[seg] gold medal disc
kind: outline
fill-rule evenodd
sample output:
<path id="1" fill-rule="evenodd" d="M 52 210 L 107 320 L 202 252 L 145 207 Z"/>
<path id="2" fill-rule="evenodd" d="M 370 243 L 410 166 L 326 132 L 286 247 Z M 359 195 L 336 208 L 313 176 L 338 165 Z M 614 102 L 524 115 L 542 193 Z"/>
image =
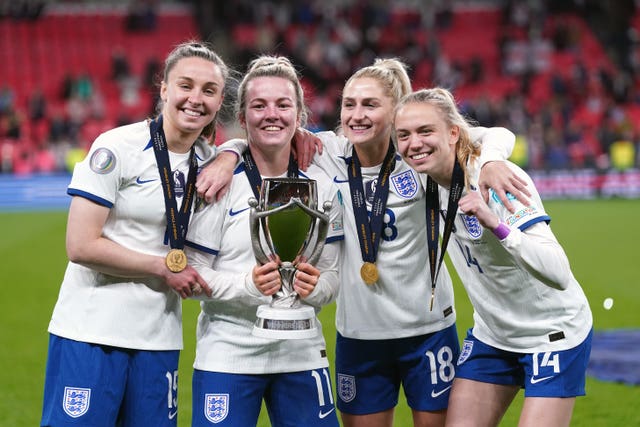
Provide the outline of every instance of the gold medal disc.
<path id="1" fill-rule="evenodd" d="M 186 255 L 183 250 L 179 249 L 173 249 L 166 255 L 166 264 L 170 271 L 175 272 L 181 272 L 186 268 L 187 264 L 187 259 Z"/>
<path id="2" fill-rule="evenodd" d="M 377 268 L 375 264 L 370 262 L 365 262 L 362 266 L 360 272 L 361 276 L 363 280 L 367 285 L 371 285 L 377 282 L 379 277 Z"/>

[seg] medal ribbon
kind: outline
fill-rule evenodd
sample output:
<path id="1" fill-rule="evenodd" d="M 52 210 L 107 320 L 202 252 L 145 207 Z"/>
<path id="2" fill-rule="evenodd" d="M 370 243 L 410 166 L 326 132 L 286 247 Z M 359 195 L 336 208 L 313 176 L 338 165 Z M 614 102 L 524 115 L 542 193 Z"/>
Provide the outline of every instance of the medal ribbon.
<path id="1" fill-rule="evenodd" d="M 429 258 L 432 287 L 432 292 L 430 304 L 430 311 L 432 311 L 435 294 L 436 283 L 448 244 L 458 206 L 464 187 L 464 173 L 456 157 L 454 161 L 447 211 L 442 239 L 442 245 L 439 260 L 437 256 L 438 252 L 439 214 L 439 199 L 438 184 L 428 175 L 427 180 L 426 203 L 427 234 Z"/>
<path id="2" fill-rule="evenodd" d="M 361 166 L 356 150 L 352 147 L 352 156 L 348 163 L 349 171 L 348 176 L 351 195 L 361 251 L 363 261 L 375 263 L 379 244 L 379 239 L 382 232 L 383 221 L 388 195 L 389 177 L 395 166 L 395 147 L 390 140 L 388 150 L 382 163 L 376 184 L 370 217 L 367 211 L 365 194 L 362 181 Z"/>
<path id="3" fill-rule="evenodd" d="M 173 249 L 183 249 L 187 231 L 193 201 L 195 193 L 195 184 L 198 165 L 193 145 L 190 150 L 188 176 L 185 185 L 185 191 L 180 209 L 178 209 L 176 200 L 166 139 L 162 126 L 162 114 L 158 118 L 150 123 L 150 132 L 154 151 L 162 185 L 165 204 L 165 213 L 166 215 L 170 247 Z"/>
<path id="4" fill-rule="evenodd" d="M 257 166 L 249 149 L 247 148 L 242 155 L 244 163 L 246 175 L 249 181 L 254 194 L 257 200 L 259 201 L 262 182 L 261 176 Z M 290 153 L 287 175 L 288 178 L 298 178 L 298 167 L 292 153 Z"/>

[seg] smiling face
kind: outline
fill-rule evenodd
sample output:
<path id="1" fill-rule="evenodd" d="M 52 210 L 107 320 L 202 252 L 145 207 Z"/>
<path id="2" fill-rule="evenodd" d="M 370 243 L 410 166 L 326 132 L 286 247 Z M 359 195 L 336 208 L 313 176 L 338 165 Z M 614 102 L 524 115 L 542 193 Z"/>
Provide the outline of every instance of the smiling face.
<path id="1" fill-rule="evenodd" d="M 290 144 L 296 130 L 300 125 L 300 112 L 297 107 L 296 98 L 296 93 L 293 83 L 286 79 L 281 77 L 264 76 L 254 78 L 247 82 L 245 97 L 245 106 L 244 111 L 240 112 L 239 118 L 242 126 L 247 132 L 249 143 L 258 145 L 264 149 L 274 148 L 281 148 Z"/>
<path id="2" fill-rule="evenodd" d="M 202 132 L 203 128 L 213 121 L 222 104 L 224 87 L 224 78 L 220 69 L 215 63 L 199 57 L 187 57 L 179 60 L 168 73 L 166 81 L 162 82 L 160 94 L 164 104 L 162 111 L 165 123 L 169 126 L 165 130 L 166 134 L 191 135 L 198 135 Z"/>
<path id="3" fill-rule="evenodd" d="M 451 174 L 456 153 L 456 144 L 459 138 L 459 130 L 457 126 L 449 127 L 436 107 L 426 102 L 416 102 L 403 105 L 396 113 L 394 125 L 398 143 L 398 150 L 408 164 L 417 171 L 428 174 L 440 184 L 448 186 L 451 178 Z"/>
<path id="4" fill-rule="evenodd" d="M 353 145 L 383 145 L 388 143 L 392 128 L 392 117 L 394 105 L 392 98 L 385 93 L 383 88 L 379 81 L 370 77 L 352 79 L 344 88 L 341 109 L 341 125 L 344 134 Z"/>

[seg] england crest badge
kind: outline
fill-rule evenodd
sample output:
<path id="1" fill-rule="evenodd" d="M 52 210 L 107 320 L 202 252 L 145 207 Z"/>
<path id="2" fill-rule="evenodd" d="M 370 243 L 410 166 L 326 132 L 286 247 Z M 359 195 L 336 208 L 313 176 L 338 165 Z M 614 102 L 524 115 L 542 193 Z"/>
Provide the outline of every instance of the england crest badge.
<path id="1" fill-rule="evenodd" d="M 408 199 L 416 195 L 418 188 L 418 184 L 414 174 L 410 171 L 406 171 L 391 177 L 391 182 L 392 182 L 397 193 L 402 197 Z"/>
<path id="2" fill-rule="evenodd" d="M 213 423 L 218 423 L 222 421 L 227 417 L 229 408 L 229 394 L 205 394 L 205 415 L 208 420 Z"/>
<path id="3" fill-rule="evenodd" d="M 73 418 L 77 418 L 83 415 L 88 411 L 90 404 L 91 389 L 85 388 L 65 387 L 64 391 L 63 408 L 66 414 Z"/>
<path id="4" fill-rule="evenodd" d="M 348 375 L 342 374 L 338 374 L 337 378 L 338 384 L 338 394 L 340 398 L 343 402 L 347 403 L 351 401 L 355 398 L 356 394 L 356 390 L 355 377 Z"/>
<path id="5" fill-rule="evenodd" d="M 465 340 L 464 339 L 463 344 L 457 363 L 458 366 L 465 362 L 467 358 L 471 355 L 473 348 L 473 341 Z"/>
<path id="6" fill-rule="evenodd" d="M 481 237 L 483 232 L 483 229 L 478 220 L 477 217 L 463 214 L 459 214 L 461 218 L 466 230 L 473 239 L 477 239 Z"/>

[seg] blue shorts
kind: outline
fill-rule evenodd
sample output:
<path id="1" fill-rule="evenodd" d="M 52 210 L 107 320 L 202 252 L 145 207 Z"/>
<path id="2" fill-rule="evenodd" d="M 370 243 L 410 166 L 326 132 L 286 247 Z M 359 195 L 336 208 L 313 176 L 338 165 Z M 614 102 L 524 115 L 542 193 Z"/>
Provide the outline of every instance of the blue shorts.
<path id="1" fill-rule="evenodd" d="M 469 329 L 467 336 L 463 343 L 462 351 L 457 364 L 457 377 L 487 383 L 519 386 L 525 390 L 525 397 L 573 397 L 585 395 L 585 383 L 586 371 L 590 353 L 592 336 L 592 330 L 582 343 L 575 347 L 567 350 L 551 352 L 529 353 L 518 353 L 501 350 L 486 344 L 476 338 Z"/>
<path id="2" fill-rule="evenodd" d="M 455 324 L 443 330 L 430 334 L 407 338 L 380 340 L 363 340 L 346 338 L 338 334 L 336 344 L 336 383 L 338 399 L 337 405 L 340 411 L 357 416 L 385 411 L 397 405 L 400 385 L 402 384 L 409 406 L 415 411 L 437 411 L 447 408 L 450 389 L 455 375 L 455 362 L 459 353 L 459 344 Z"/>
<path id="3" fill-rule="evenodd" d="M 263 398 L 273 427 L 338 427 L 338 421 L 334 404 L 329 372 L 327 368 L 313 370 L 287 373 L 254 375 L 223 373 L 195 370 L 193 376 L 192 427 L 218 426 L 233 427 L 255 426 L 260 412 Z"/>
<path id="4" fill-rule="evenodd" d="M 125 349 L 70 340 L 50 334 L 44 391 L 44 399 L 41 426 L 56 426 L 129 427 L 142 426 L 175 427 L 177 423 L 177 382 L 179 351 L 146 351 Z"/>

